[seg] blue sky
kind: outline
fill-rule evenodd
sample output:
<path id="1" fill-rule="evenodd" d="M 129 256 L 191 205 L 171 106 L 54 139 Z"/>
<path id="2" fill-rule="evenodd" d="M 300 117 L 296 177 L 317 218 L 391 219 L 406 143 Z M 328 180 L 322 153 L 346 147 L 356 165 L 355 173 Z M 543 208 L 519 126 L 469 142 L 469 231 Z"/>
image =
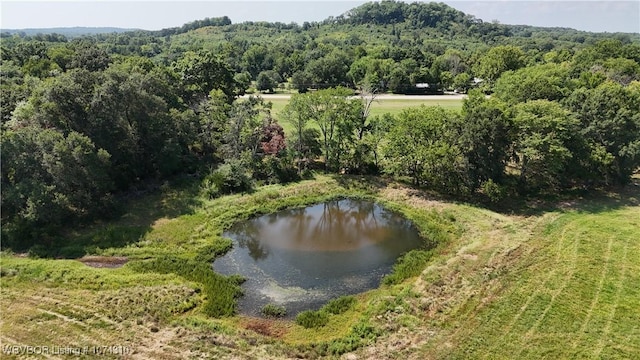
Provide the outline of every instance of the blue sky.
<path id="1" fill-rule="evenodd" d="M 6 29 L 29 28 L 68 27 L 78 26 L 140 28 L 150 30 L 179 26 L 187 22 L 208 17 L 229 16 L 234 23 L 246 21 L 280 21 L 285 23 L 323 20 L 329 16 L 337 16 L 366 1 L 299 0 L 292 1 L 258 0 L 222 1 L 218 0 L 200 1 L 55 1 L 1 0 L 0 5 L 1 18 L 0 27 Z M 611 0 L 589 1 L 552 1 L 496 0 L 488 1 L 466 0 L 441 0 L 453 7 L 487 21 L 497 20 L 501 23 L 567 27 L 588 31 L 607 32 L 640 32 L 640 1 L 619 1 Z"/>

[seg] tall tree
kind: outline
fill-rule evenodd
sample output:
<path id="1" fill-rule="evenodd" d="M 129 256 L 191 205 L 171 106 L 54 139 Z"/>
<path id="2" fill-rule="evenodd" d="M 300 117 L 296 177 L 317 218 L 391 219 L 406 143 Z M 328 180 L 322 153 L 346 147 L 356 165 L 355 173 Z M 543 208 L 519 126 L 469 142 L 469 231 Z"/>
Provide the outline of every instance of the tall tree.
<path id="1" fill-rule="evenodd" d="M 469 93 L 468 98 L 464 100 L 461 121 L 457 123 L 458 143 L 462 152 L 467 159 L 467 171 L 471 187 L 475 189 L 484 182 L 490 180 L 501 183 L 507 161 L 510 155 L 513 131 L 511 119 L 506 113 L 506 106 L 498 100 L 485 98 L 484 94 L 476 90 Z"/>
<path id="2" fill-rule="evenodd" d="M 574 90 L 569 77 L 569 67 L 565 65 L 551 64 L 545 64 L 522 68 L 515 71 L 509 71 L 503 74 L 497 81 L 494 90 L 495 96 L 509 103 L 513 104 L 530 100 L 545 99 L 553 101 L 562 99 Z"/>
<path id="3" fill-rule="evenodd" d="M 2 209 L 3 237 L 12 246 L 22 249 L 42 240 L 50 230 L 57 229 L 66 222 L 88 217 L 105 210 L 111 183 L 107 174 L 109 165 L 109 154 L 101 149 L 96 149 L 90 139 L 76 132 L 71 132 L 66 136 L 55 130 L 30 126 L 2 132 Z"/>
<path id="4" fill-rule="evenodd" d="M 229 112 L 227 125 L 224 131 L 224 139 L 225 143 L 223 150 L 225 159 L 240 159 L 243 154 L 247 154 L 250 159 L 254 158 L 260 149 L 262 134 L 263 136 L 263 125 L 270 122 L 271 117 L 270 112 L 270 103 L 265 103 L 261 97 L 250 97 L 243 101 L 234 103 Z"/>
<path id="5" fill-rule="evenodd" d="M 511 45 L 491 47 L 478 61 L 474 70 L 475 74 L 487 82 L 489 86 L 493 86 L 496 80 L 505 72 L 511 70 L 516 70 L 526 65 L 525 57 L 525 53 L 518 47 Z"/>
<path id="6" fill-rule="evenodd" d="M 423 107 L 404 109 L 396 118 L 388 133 L 385 154 L 387 171 L 394 174 L 404 176 L 410 176 L 416 185 L 425 185 L 435 189 L 449 193 L 457 193 L 466 192 L 464 177 L 464 160 L 463 155 L 455 142 L 455 132 L 452 125 L 456 122 L 456 113 L 438 107 Z"/>
<path id="7" fill-rule="evenodd" d="M 326 170 L 337 170 L 341 165 L 340 161 L 342 157 L 340 150 L 344 150 L 351 145 L 356 135 L 355 130 L 358 122 L 362 115 L 362 103 L 357 99 L 350 99 L 349 96 L 353 95 L 353 91 L 345 88 L 330 88 L 311 93 L 299 94 L 292 97 L 291 103 L 285 111 L 290 122 L 294 125 L 299 139 L 303 138 L 306 126 L 311 121 L 316 123 L 321 133 L 321 140 Z M 300 143 L 299 147 L 304 146 Z"/>
<path id="8" fill-rule="evenodd" d="M 174 69 L 178 73 L 186 91 L 186 102 L 196 105 L 205 99 L 211 90 L 218 89 L 222 91 L 226 96 L 229 103 L 235 98 L 236 86 L 231 68 L 224 60 L 209 51 L 202 50 L 197 52 L 186 52 L 174 65 Z"/>
<path id="9" fill-rule="evenodd" d="M 580 89 L 573 93 L 565 102 L 569 109 L 574 111 L 581 123 L 582 133 L 592 150 L 593 171 L 599 174 L 599 178 L 608 183 L 627 183 L 633 173 L 640 165 L 640 101 L 640 82 L 634 82 L 627 86 L 608 81 L 593 89 Z"/>
<path id="10" fill-rule="evenodd" d="M 517 134 L 514 145 L 520 172 L 519 181 L 521 191 L 527 192 L 532 191 L 549 190 L 556 191 L 567 184 L 572 177 L 568 172 L 569 164 L 574 156 L 572 145 L 576 136 L 578 136 L 579 122 L 574 115 L 561 107 L 558 103 L 545 100 L 535 100 L 525 103 L 520 103 L 514 109 L 514 124 L 517 130 Z"/>
<path id="11" fill-rule="evenodd" d="M 293 94 L 283 111 L 283 116 L 288 123 L 292 125 L 294 131 L 294 135 L 291 139 L 295 142 L 295 148 L 299 159 L 297 162 L 298 173 L 302 173 L 303 159 L 310 157 L 309 156 L 309 145 L 305 136 L 305 133 L 311 120 L 311 110 L 309 107 L 310 103 L 306 95 L 298 94 Z"/>

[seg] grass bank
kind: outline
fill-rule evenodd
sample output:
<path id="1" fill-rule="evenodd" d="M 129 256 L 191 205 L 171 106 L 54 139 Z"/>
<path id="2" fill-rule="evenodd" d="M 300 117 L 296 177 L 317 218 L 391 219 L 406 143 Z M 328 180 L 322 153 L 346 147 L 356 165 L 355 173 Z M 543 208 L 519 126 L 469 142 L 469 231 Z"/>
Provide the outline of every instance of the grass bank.
<path id="1" fill-rule="evenodd" d="M 373 178 L 319 176 L 315 179 L 285 186 L 273 185 L 262 187 L 252 194 L 226 196 L 211 201 L 198 196 L 197 187 L 163 187 L 157 192 L 132 201 L 126 214 L 116 221 L 70 231 L 67 240 L 77 254 L 128 257 L 128 263 L 120 268 L 91 268 L 76 260 L 31 259 L 4 252 L 1 257 L 0 329 L 2 345 L 44 346 L 61 345 L 73 347 L 119 345 L 128 347 L 130 358 L 172 358 L 197 357 L 270 359 L 336 357 L 347 352 L 362 358 L 582 358 L 636 358 L 640 353 L 640 276 L 640 223 L 639 188 L 632 186 L 621 192 L 548 205 L 548 210 L 531 211 L 528 205 L 504 215 L 476 206 L 445 201 L 432 194 Z M 325 327 L 307 329 L 290 321 L 227 316 L 234 309 L 219 304 L 233 304 L 239 279 L 222 277 L 211 272 L 210 261 L 230 245 L 221 235 L 223 230 L 241 219 L 289 207 L 302 206 L 342 196 L 370 198 L 411 218 L 425 236 L 441 244 L 433 252 L 410 254 L 380 288 L 357 296 L 354 303 L 337 314 L 329 313 Z"/>
<path id="2" fill-rule="evenodd" d="M 72 259 L 35 259 L 2 254 L 3 305 L 12 313 L 2 324 L 2 333 L 7 334 L 15 330 L 13 319 L 23 323 L 19 337 L 8 337 L 4 341 L 17 344 L 46 343 L 47 333 L 41 331 L 41 322 L 32 322 L 30 313 L 46 312 L 51 325 L 68 333 L 61 340 L 81 346 L 97 345 L 73 340 L 73 333 L 82 338 L 72 327 L 92 318 L 103 319 L 95 334 L 111 329 L 117 338 L 117 329 L 122 326 L 134 324 L 141 329 L 152 332 L 176 322 L 190 324 L 204 322 L 208 327 L 229 329 L 248 328 L 265 335 L 282 330 L 279 336 L 287 343 L 297 344 L 311 353 L 342 352 L 362 344 L 353 337 L 354 325 L 368 340 L 374 334 L 361 314 L 368 307 L 361 303 L 352 310 L 331 316 L 327 325 L 319 329 L 305 329 L 292 323 L 265 322 L 261 327 L 252 321 L 239 323 L 233 316 L 235 312 L 235 300 L 241 293 L 239 278 L 222 276 L 211 271 L 211 262 L 230 248 L 231 242 L 221 236 L 223 231 L 237 221 L 287 208 L 303 206 L 341 197 L 364 198 L 380 201 L 411 218 L 431 244 L 446 243 L 456 231 L 455 225 L 435 211 L 415 212 L 400 202 L 386 199 L 378 193 L 386 184 L 373 180 L 320 176 L 315 179 L 285 186 L 275 185 L 261 187 L 253 193 L 227 196 L 211 200 L 200 197 L 192 186 L 177 189 L 165 186 L 158 192 L 132 202 L 129 212 L 116 221 L 69 232 L 63 242 L 66 254 L 126 257 L 129 261 L 124 267 L 115 269 L 94 269 Z M 416 273 L 401 261 L 389 283 L 399 283 Z M 52 300 L 50 306 L 41 307 L 38 292 L 49 293 L 53 291 L 62 295 L 65 300 L 47 295 Z M 328 345 L 339 338 L 349 338 L 349 347 L 330 350 Z M 424 265 L 429 258 L 426 251 L 414 251 L 422 256 L 407 257 L 414 266 L 417 257 Z M 103 298 L 110 299 L 106 307 L 85 305 Z M 40 249 L 43 255 L 48 252 L 58 257 L 62 253 L 55 249 Z M 57 304 L 77 310 L 59 313 Z M 88 302 L 75 296 L 81 294 L 93 293 Z M 203 328 L 196 324 L 192 330 L 197 333 Z"/>
<path id="3" fill-rule="evenodd" d="M 518 261 L 514 266 L 503 269 L 487 269 L 487 280 L 499 279 L 501 287 L 492 293 L 480 294 L 452 314 L 459 329 L 449 340 L 456 349 L 447 355 L 453 358 L 529 358 L 581 358 L 630 359 L 640 357 L 640 230 L 640 206 L 591 212 L 581 208 L 559 211 L 549 215 L 535 229 L 528 241 L 513 249 L 511 261 Z M 427 353 L 434 351 L 436 346 L 427 346 Z M 442 352 L 436 353 L 435 357 L 445 356 Z"/>

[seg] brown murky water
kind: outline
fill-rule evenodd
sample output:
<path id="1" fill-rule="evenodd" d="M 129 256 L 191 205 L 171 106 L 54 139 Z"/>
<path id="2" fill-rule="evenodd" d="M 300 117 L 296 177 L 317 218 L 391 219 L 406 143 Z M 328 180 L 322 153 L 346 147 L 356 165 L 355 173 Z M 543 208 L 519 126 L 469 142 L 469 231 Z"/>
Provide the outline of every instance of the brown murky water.
<path id="1" fill-rule="evenodd" d="M 359 293 L 379 286 L 381 278 L 390 272 L 393 264 L 401 254 L 425 245 L 412 223 L 398 214 L 387 210 L 372 202 L 343 199 L 303 208 L 288 210 L 259 217 L 237 224 L 223 235 L 234 240 L 234 248 L 222 258 L 216 260 L 213 265 L 216 271 L 223 274 L 242 274 L 247 280 L 243 285 L 245 294 L 239 301 L 239 312 L 250 315 L 258 315 L 263 305 L 273 303 L 285 306 L 290 317 L 303 310 L 318 308 L 331 299 L 343 295 Z"/>

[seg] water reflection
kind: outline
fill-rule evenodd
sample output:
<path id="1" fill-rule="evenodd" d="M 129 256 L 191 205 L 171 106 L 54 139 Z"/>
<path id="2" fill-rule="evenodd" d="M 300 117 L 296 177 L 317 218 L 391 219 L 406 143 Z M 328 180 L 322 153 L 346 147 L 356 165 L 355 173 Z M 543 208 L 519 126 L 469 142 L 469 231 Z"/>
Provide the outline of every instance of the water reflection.
<path id="1" fill-rule="evenodd" d="M 240 274 L 247 278 L 244 297 L 239 302 L 240 311 L 257 316 L 261 307 L 267 303 L 275 302 L 286 306 L 290 315 L 302 310 L 318 307 L 332 297 L 361 292 L 378 286 L 381 277 L 388 272 L 399 255 L 423 244 L 410 221 L 371 202 L 345 199 L 267 215 L 237 224 L 224 235 L 233 239 L 235 247 L 228 254 L 214 262 L 214 270 L 224 274 Z"/>

